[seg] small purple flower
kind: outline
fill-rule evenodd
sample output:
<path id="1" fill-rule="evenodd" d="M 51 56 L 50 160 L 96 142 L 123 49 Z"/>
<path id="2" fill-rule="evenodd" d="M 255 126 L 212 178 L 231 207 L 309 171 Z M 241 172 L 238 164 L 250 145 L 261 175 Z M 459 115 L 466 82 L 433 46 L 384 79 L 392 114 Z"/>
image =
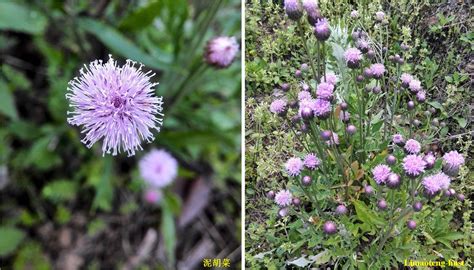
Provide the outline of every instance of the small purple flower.
<path id="1" fill-rule="evenodd" d="M 305 99 L 307 99 L 311 100 L 312 98 L 310 92 L 306 91 L 300 91 L 298 94 L 298 100 L 301 101 Z"/>
<path id="2" fill-rule="evenodd" d="M 350 113 L 346 111 L 342 111 L 342 109 L 339 114 L 339 119 L 343 122 L 348 122 L 350 119 Z"/>
<path id="3" fill-rule="evenodd" d="M 147 154 L 139 161 L 139 170 L 141 176 L 147 184 L 155 188 L 162 188 L 169 185 L 172 181 L 176 178 L 178 170 L 178 163 L 174 157 L 164 150 L 153 149 Z"/>
<path id="4" fill-rule="evenodd" d="M 444 162 L 443 167 L 443 171 L 447 174 L 453 177 L 457 176 L 460 166 L 464 164 L 465 160 L 463 156 L 456 151 L 451 151 L 445 154 L 444 153 L 443 160 Z"/>
<path id="5" fill-rule="evenodd" d="M 136 61 L 127 60 L 124 66 L 119 67 L 110 55 L 108 62 L 104 63 L 100 60 L 94 61 L 80 71 L 80 75 L 69 82 L 66 96 L 73 110 L 66 113 L 72 116 L 67 119 L 69 124 L 83 127 L 82 133 L 86 134 L 82 141 L 89 149 L 98 141 L 103 139 L 102 148 L 103 155 L 108 154 L 116 155 L 122 151 L 127 152 L 128 156 L 133 156 L 136 150 L 142 150 L 141 143 L 143 139 L 149 142 L 155 140 L 151 130 L 155 129 L 159 132 L 163 123 L 162 104 L 162 97 L 156 97 L 154 88 L 157 84 L 149 81 L 155 75 L 150 72 L 144 73 L 141 64 L 135 68 Z"/>
<path id="6" fill-rule="evenodd" d="M 331 146 L 335 144 L 335 145 L 339 145 L 339 137 L 337 133 L 333 132 L 332 131 L 332 135 L 328 141 L 326 141 L 326 144 L 329 146 Z"/>
<path id="7" fill-rule="evenodd" d="M 410 230 L 414 230 L 415 229 L 417 224 L 416 223 L 414 220 L 408 220 L 407 222 L 407 226 Z"/>
<path id="8" fill-rule="evenodd" d="M 402 86 L 406 88 L 409 87 L 410 82 L 414 79 L 413 78 L 412 75 L 411 75 L 407 73 L 403 73 L 400 78 L 401 82 L 402 82 Z"/>
<path id="9" fill-rule="evenodd" d="M 382 22 L 383 21 L 385 17 L 385 13 L 381 11 L 377 11 L 379 12 L 376 12 L 375 17 L 376 15 L 376 19 L 378 22 Z"/>
<path id="10" fill-rule="evenodd" d="M 394 134 L 392 137 L 392 142 L 397 145 L 402 146 L 405 144 L 404 137 L 400 134 Z"/>
<path id="11" fill-rule="evenodd" d="M 404 149 L 405 149 L 407 153 L 414 154 L 418 154 L 421 150 L 421 144 L 417 141 L 413 139 L 409 139 L 405 144 Z"/>
<path id="12" fill-rule="evenodd" d="M 279 216 L 283 218 L 283 217 L 287 216 L 289 211 L 288 208 L 289 207 L 286 207 L 279 209 L 278 214 Z"/>
<path id="13" fill-rule="evenodd" d="M 205 54 L 205 59 L 207 63 L 215 67 L 220 68 L 225 68 L 231 65 L 235 59 L 238 53 L 239 49 L 239 45 L 237 42 L 235 37 L 231 37 L 221 36 L 223 37 L 218 37 L 211 39 L 208 43 L 206 47 Z"/>
<path id="14" fill-rule="evenodd" d="M 349 68 L 355 68 L 359 67 L 359 64 L 362 59 L 362 53 L 359 49 L 355 48 L 350 48 L 345 51 L 344 56 L 346 63 L 347 64 Z"/>
<path id="15" fill-rule="evenodd" d="M 307 71 L 309 68 L 308 64 L 304 63 L 300 65 L 302 66 L 299 68 L 303 71 Z"/>
<path id="16" fill-rule="evenodd" d="M 386 161 L 388 165 L 395 165 L 397 160 L 395 156 L 393 155 L 389 155 L 386 157 Z"/>
<path id="17" fill-rule="evenodd" d="M 324 119 L 328 117 L 330 115 L 331 111 L 331 103 L 328 101 L 323 99 L 319 99 L 319 98 L 315 100 L 314 103 L 313 111 L 316 116 L 322 119 Z"/>
<path id="18" fill-rule="evenodd" d="M 354 19 L 359 17 L 359 12 L 356 10 L 352 10 L 350 14 L 350 17 Z"/>
<path id="19" fill-rule="evenodd" d="M 279 206 L 283 207 L 291 205 L 293 196 L 289 190 L 282 190 L 275 194 L 275 201 Z"/>
<path id="20" fill-rule="evenodd" d="M 329 24 L 326 18 L 324 18 L 319 20 L 318 20 L 314 28 L 314 33 L 316 37 L 319 41 L 326 41 L 330 36 L 331 32 Z"/>
<path id="21" fill-rule="evenodd" d="M 405 171 L 406 174 L 411 177 L 416 177 L 423 173 L 425 169 L 426 163 L 421 156 L 417 155 L 407 155 L 403 160 L 403 167 Z"/>
<path id="22" fill-rule="evenodd" d="M 315 104 L 315 100 L 310 98 L 303 98 L 305 99 L 301 99 L 299 103 L 299 108 L 298 115 L 301 117 L 303 117 L 302 113 L 305 112 L 305 114 L 308 109 L 312 111 L 313 111 L 315 107 L 314 102 Z"/>
<path id="23" fill-rule="evenodd" d="M 401 183 L 401 179 L 399 175 L 395 173 L 390 173 L 386 180 L 386 185 L 390 188 L 394 188 L 398 187 Z"/>
<path id="24" fill-rule="evenodd" d="M 305 167 L 311 170 L 313 170 L 317 168 L 319 166 L 321 162 L 319 158 L 314 154 L 312 153 L 310 153 L 306 155 L 304 159 L 304 163 Z"/>
<path id="25" fill-rule="evenodd" d="M 411 92 L 416 93 L 421 90 L 422 90 L 421 82 L 420 81 L 416 79 L 412 79 L 409 84 L 409 86 L 408 86 Z"/>
<path id="26" fill-rule="evenodd" d="M 308 21 L 310 24 L 311 25 L 315 25 L 320 18 L 321 20 L 321 16 L 320 11 L 318 8 L 317 0 L 304 0 L 302 1 L 303 7 L 307 13 L 308 17 Z"/>
<path id="27" fill-rule="evenodd" d="M 288 175 L 292 176 L 296 176 L 300 174 L 302 169 L 303 169 L 303 165 L 304 165 L 302 160 L 298 158 L 294 157 L 292 158 L 291 158 L 286 162 L 285 167 L 288 174 Z"/>
<path id="28" fill-rule="evenodd" d="M 385 210 L 387 207 L 387 203 L 384 199 L 380 199 L 377 203 L 377 207 L 381 210 Z"/>
<path id="29" fill-rule="evenodd" d="M 380 164 L 373 168 L 372 172 L 374 179 L 378 185 L 384 184 L 386 181 L 391 172 L 391 170 L 389 166 L 382 164 Z"/>
<path id="30" fill-rule="evenodd" d="M 336 85 L 338 79 L 337 76 L 333 73 L 327 73 L 326 75 L 321 78 L 321 82 L 323 83 L 324 82 L 331 84 L 334 86 Z"/>
<path id="31" fill-rule="evenodd" d="M 379 63 L 375 63 L 377 64 L 373 64 L 370 66 L 370 70 L 373 78 L 379 79 L 382 78 L 386 70 L 385 69 L 384 65 Z"/>
<path id="32" fill-rule="evenodd" d="M 356 43 L 356 47 L 363 53 L 367 53 L 370 48 L 368 41 L 362 38 L 360 39 L 358 39 Z"/>
<path id="33" fill-rule="evenodd" d="M 331 235 L 337 232 L 337 227 L 335 223 L 331 221 L 326 221 L 323 225 L 323 230 L 326 234 Z"/>
<path id="34" fill-rule="evenodd" d="M 303 10 L 300 4 L 300 1 L 298 0 L 284 0 L 284 7 L 287 14 L 289 18 L 295 21 L 298 21 L 301 17 L 303 14 Z"/>
<path id="35" fill-rule="evenodd" d="M 426 163 L 426 169 L 430 169 L 434 167 L 436 161 L 436 157 L 430 152 L 424 156 L 423 159 Z"/>
<path id="36" fill-rule="evenodd" d="M 337 206 L 335 212 L 337 213 L 335 214 L 341 215 L 345 215 L 347 213 L 347 209 L 345 205 L 341 204 Z"/>
<path id="37" fill-rule="evenodd" d="M 356 133 L 357 129 L 354 125 L 351 124 L 347 126 L 346 131 L 349 135 L 354 135 Z"/>
<path id="38" fill-rule="evenodd" d="M 426 99 L 426 92 L 423 90 L 419 90 L 416 94 L 417 101 L 420 102 L 424 102 Z"/>
<path id="39" fill-rule="evenodd" d="M 287 111 L 287 103 L 285 100 L 281 99 L 277 99 L 273 101 L 270 106 L 270 110 L 272 113 L 280 115 Z"/>
<path id="40" fill-rule="evenodd" d="M 162 197 L 162 191 L 159 189 L 154 188 L 150 188 L 146 190 L 143 196 L 144 199 L 147 203 L 152 204 L 157 204 L 161 201 Z"/>
<path id="41" fill-rule="evenodd" d="M 317 92 L 316 90 L 317 98 L 318 98 L 331 101 L 333 97 L 334 88 L 334 85 L 328 83 L 322 82 L 317 87 Z"/>
<path id="42" fill-rule="evenodd" d="M 415 212 L 420 212 L 422 210 L 423 204 L 419 201 L 418 201 L 413 204 L 413 208 Z"/>
<path id="43" fill-rule="evenodd" d="M 364 187 L 364 192 L 369 195 L 373 194 L 374 190 L 372 186 L 368 185 Z"/>
<path id="44" fill-rule="evenodd" d="M 309 176 L 307 175 L 303 177 L 302 180 L 302 184 L 305 186 L 310 186 L 312 183 L 312 178 Z"/>
<path id="45" fill-rule="evenodd" d="M 275 192 L 272 190 L 266 193 L 268 194 L 266 195 L 268 199 L 274 199 L 275 197 Z"/>

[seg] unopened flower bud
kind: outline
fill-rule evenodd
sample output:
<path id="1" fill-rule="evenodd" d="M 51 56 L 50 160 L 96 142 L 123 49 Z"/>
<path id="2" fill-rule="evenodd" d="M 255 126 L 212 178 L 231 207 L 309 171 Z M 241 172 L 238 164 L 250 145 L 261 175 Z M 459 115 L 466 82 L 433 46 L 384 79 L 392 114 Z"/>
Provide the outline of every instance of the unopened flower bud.
<path id="1" fill-rule="evenodd" d="M 423 204 L 419 201 L 418 201 L 413 204 L 413 208 L 415 212 L 418 212 L 422 210 Z"/>
<path id="2" fill-rule="evenodd" d="M 387 208 L 387 204 L 385 200 L 383 199 L 382 199 L 378 201 L 377 206 L 380 210 L 385 210 Z"/>
<path id="3" fill-rule="evenodd" d="M 325 130 L 321 132 L 321 137 L 324 141 L 328 141 L 331 137 L 332 136 L 332 132 L 328 130 Z"/>
<path id="4" fill-rule="evenodd" d="M 386 183 L 389 188 L 395 188 L 399 186 L 401 182 L 400 176 L 398 174 L 392 173 L 387 177 Z"/>
<path id="5" fill-rule="evenodd" d="M 374 191 L 372 186 L 368 185 L 364 187 L 364 192 L 369 195 L 373 194 Z"/>
<path id="6" fill-rule="evenodd" d="M 336 214 L 341 215 L 345 215 L 347 213 L 347 209 L 345 205 L 341 204 L 337 206 L 336 211 L 335 209 Z"/>
<path id="7" fill-rule="evenodd" d="M 326 234 L 331 235 L 337 232 L 337 227 L 335 223 L 331 221 L 326 221 L 323 225 L 323 230 Z"/>
<path id="8" fill-rule="evenodd" d="M 270 191 L 268 192 L 267 193 L 267 198 L 273 200 L 275 196 L 275 192 L 274 191 Z"/>
<path id="9" fill-rule="evenodd" d="M 309 176 L 304 176 L 302 179 L 302 184 L 305 186 L 310 186 L 312 183 L 312 178 Z"/>
<path id="10" fill-rule="evenodd" d="M 301 203 L 300 199 L 298 198 L 293 198 L 292 202 L 294 206 L 299 206 Z"/>
<path id="11" fill-rule="evenodd" d="M 414 230 L 415 229 L 417 224 L 416 223 L 414 220 L 408 220 L 407 222 L 407 226 L 410 230 Z"/>
<path id="12" fill-rule="evenodd" d="M 348 104 L 345 102 L 343 102 L 340 104 L 341 110 L 346 111 L 348 108 Z"/>
<path id="13" fill-rule="evenodd" d="M 299 78 L 303 75 L 302 74 L 301 70 L 296 70 L 295 73 L 295 77 Z"/>
<path id="14" fill-rule="evenodd" d="M 388 155 L 386 158 L 386 163 L 389 165 L 393 165 L 395 164 L 397 160 L 395 156 L 391 155 Z"/>
<path id="15" fill-rule="evenodd" d="M 348 125 L 346 129 L 346 132 L 350 135 L 354 135 L 356 133 L 357 129 L 354 125 L 350 124 L 352 125 Z"/>
<path id="16" fill-rule="evenodd" d="M 409 101 L 407 104 L 407 109 L 409 110 L 413 110 L 415 107 L 415 103 L 413 101 Z"/>

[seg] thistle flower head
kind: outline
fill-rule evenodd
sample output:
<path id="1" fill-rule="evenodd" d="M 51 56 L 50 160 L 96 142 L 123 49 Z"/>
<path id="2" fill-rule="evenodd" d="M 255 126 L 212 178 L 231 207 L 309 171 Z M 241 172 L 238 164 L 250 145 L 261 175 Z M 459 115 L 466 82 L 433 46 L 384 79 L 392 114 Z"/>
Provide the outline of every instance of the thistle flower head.
<path id="1" fill-rule="evenodd" d="M 400 77 L 401 82 L 404 87 L 408 87 L 410 83 L 413 79 L 412 75 L 411 75 L 407 73 L 403 73 Z"/>
<path id="2" fill-rule="evenodd" d="M 225 68 L 229 66 L 233 62 L 236 57 L 239 50 L 239 46 L 235 38 L 236 37 L 227 37 L 223 36 L 221 37 L 217 37 L 210 40 L 207 44 L 205 52 L 205 59 L 207 63 L 218 68 Z"/>
<path id="3" fill-rule="evenodd" d="M 409 84 L 409 86 L 408 86 L 411 92 L 415 93 L 421 90 L 422 90 L 421 82 L 420 81 L 416 79 L 412 79 Z"/>
<path id="4" fill-rule="evenodd" d="M 303 161 L 299 158 L 293 157 L 288 160 L 285 165 L 285 168 L 289 176 L 296 176 L 300 174 L 303 168 Z"/>
<path id="5" fill-rule="evenodd" d="M 313 153 L 310 153 L 306 155 L 304 159 L 304 164 L 306 168 L 313 170 L 317 168 L 320 164 L 321 162 L 319 158 Z"/>
<path id="6" fill-rule="evenodd" d="M 378 11 L 377 13 L 376 11 L 375 17 L 376 15 L 376 19 L 378 22 L 382 22 L 383 21 L 385 17 L 385 13 L 382 11 Z"/>
<path id="7" fill-rule="evenodd" d="M 292 199 L 293 197 L 290 191 L 288 190 L 282 190 L 275 194 L 275 203 L 282 207 L 288 206 L 292 203 Z"/>
<path id="8" fill-rule="evenodd" d="M 325 75 L 327 76 L 323 76 L 321 79 L 321 82 L 323 82 L 334 85 L 335 86 L 337 82 L 338 78 L 337 77 L 334 73 L 330 72 Z"/>
<path id="9" fill-rule="evenodd" d="M 102 149 L 103 155 L 108 154 L 116 155 L 122 151 L 127 152 L 129 156 L 133 156 L 138 149 L 142 150 L 141 143 L 143 139 L 149 142 L 155 140 L 151 130 L 155 129 L 159 132 L 163 123 L 162 104 L 162 98 L 154 95 L 154 88 L 157 84 L 149 81 L 154 74 L 142 72 L 142 65 L 135 67 L 135 62 L 128 60 L 124 66 L 119 67 L 113 58 L 109 55 L 109 60 L 104 64 L 101 59 L 94 61 L 80 71 L 80 75 L 69 82 L 68 91 L 65 98 L 69 100 L 69 106 L 74 110 L 67 113 L 72 116 L 67 119 L 69 124 L 83 127 L 82 133 L 86 134 L 82 142 L 89 148 L 103 138 Z"/>
<path id="10" fill-rule="evenodd" d="M 150 188 L 146 190 L 143 196 L 144 200 L 148 203 L 152 204 L 156 204 L 160 202 L 162 197 L 162 192 L 160 189 Z"/>
<path id="11" fill-rule="evenodd" d="M 344 53 L 344 57 L 347 65 L 351 68 L 356 68 L 358 67 L 360 62 L 362 59 L 362 53 L 359 49 L 355 48 L 348 48 Z"/>
<path id="12" fill-rule="evenodd" d="M 334 85 L 328 83 L 322 82 L 317 87 L 317 92 L 316 90 L 317 98 L 328 100 L 330 100 L 333 98 L 334 86 Z"/>
<path id="13" fill-rule="evenodd" d="M 275 99 L 270 105 L 270 111 L 273 113 L 277 114 L 281 114 L 286 111 L 287 102 L 285 100 L 281 99 Z"/>
<path id="14" fill-rule="evenodd" d="M 444 154 L 443 159 L 446 165 L 452 168 L 458 168 L 465 163 L 465 160 L 463 156 L 456 151 L 454 151 L 454 150 Z"/>
<path id="15" fill-rule="evenodd" d="M 343 122 L 348 122 L 350 119 L 350 113 L 346 111 L 342 111 L 342 109 L 339 114 L 339 119 Z"/>
<path id="16" fill-rule="evenodd" d="M 409 153 L 412 154 L 418 154 L 421 150 L 421 144 L 417 141 L 413 139 L 410 139 L 406 141 L 404 149 Z"/>
<path id="17" fill-rule="evenodd" d="M 323 119 L 329 116 L 331 112 L 331 105 L 329 101 L 323 99 L 319 99 L 319 98 L 314 101 L 313 111 L 316 116 Z"/>
<path id="18" fill-rule="evenodd" d="M 404 138 L 401 134 L 394 134 L 392 137 L 392 142 L 398 145 L 403 145 L 405 143 Z"/>
<path id="19" fill-rule="evenodd" d="M 358 18 L 359 16 L 359 12 L 356 10 L 352 10 L 350 14 L 350 17 L 353 18 Z"/>
<path id="20" fill-rule="evenodd" d="M 300 91 L 298 94 L 298 100 L 301 101 L 305 99 L 312 99 L 311 95 L 309 91 Z"/>
<path id="21" fill-rule="evenodd" d="M 323 231 L 327 234 L 331 235 L 337 232 L 337 227 L 335 223 L 331 221 L 326 221 L 323 225 Z"/>
<path id="22" fill-rule="evenodd" d="M 443 189 L 448 189 L 450 184 L 451 178 L 450 180 L 449 176 L 441 172 L 438 173 L 433 175 L 432 175 L 424 177 L 422 181 L 422 184 L 425 190 L 426 194 L 430 195 L 430 196 L 434 195 L 439 191 Z"/>
<path id="23" fill-rule="evenodd" d="M 144 181 L 150 186 L 156 188 L 162 188 L 168 185 L 176 178 L 178 170 L 178 163 L 174 157 L 164 150 L 153 149 L 147 154 L 139 161 L 139 168 L 140 174 Z"/>
<path id="24" fill-rule="evenodd" d="M 317 39 L 321 41 L 324 41 L 328 39 L 331 33 L 330 27 L 328 22 L 326 18 L 321 18 L 323 19 L 318 20 L 314 28 L 314 33 Z"/>
<path id="25" fill-rule="evenodd" d="M 337 133 L 335 132 L 331 132 L 331 137 L 326 142 L 327 145 L 330 146 L 335 145 L 333 144 L 338 145 L 339 145 L 339 137 Z"/>
<path id="26" fill-rule="evenodd" d="M 384 184 L 391 173 L 391 169 L 387 165 L 381 164 L 380 164 L 373 168 L 372 172 L 374 179 L 378 185 Z"/>
<path id="27" fill-rule="evenodd" d="M 420 102 L 424 102 L 426 99 L 426 92 L 423 90 L 419 90 L 416 94 L 417 101 Z"/>
<path id="28" fill-rule="evenodd" d="M 289 18 L 295 21 L 299 20 L 303 14 L 303 10 L 300 4 L 300 1 L 298 0 L 284 0 L 284 7 L 287 14 Z"/>
<path id="29" fill-rule="evenodd" d="M 421 156 L 412 154 L 414 155 L 409 155 L 404 158 L 403 161 L 403 167 L 407 175 L 412 177 L 416 177 L 423 173 L 425 169 L 426 163 Z"/>
<path id="30" fill-rule="evenodd" d="M 364 53 L 368 52 L 368 51 L 370 48 L 368 41 L 363 38 L 359 38 L 361 39 L 358 39 L 356 43 L 356 47 L 362 52 Z"/>
<path id="31" fill-rule="evenodd" d="M 302 0 L 302 4 L 305 11 L 310 14 L 318 11 L 318 1 L 316 0 Z"/>
<path id="32" fill-rule="evenodd" d="M 371 73 L 373 78 L 379 79 L 383 76 L 386 70 L 385 69 L 384 65 L 379 63 L 375 63 L 377 64 L 372 64 L 370 68 Z"/>

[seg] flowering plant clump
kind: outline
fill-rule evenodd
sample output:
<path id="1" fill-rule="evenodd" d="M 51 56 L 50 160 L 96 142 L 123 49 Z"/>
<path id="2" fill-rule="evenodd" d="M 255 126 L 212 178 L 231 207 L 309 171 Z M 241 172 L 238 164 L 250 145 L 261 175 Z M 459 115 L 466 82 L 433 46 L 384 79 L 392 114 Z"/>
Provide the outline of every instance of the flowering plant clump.
<path id="1" fill-rule="evenodd" d="M 287 252 L 287 264 L 303 267 L 322 265 L 336 268 L 380 269 L 395 267 L 417 252 L 428 236 L 448 246 L 450 241 L 459 239 L 461 234 L 444 225 L 442 234 L 434 230 L 431 222 L 449 224 L 441 213 L 455 200 L 465 199 L 451 187 L 465 161 L 465 157 L 457 151 L 450 151 L 443 155 L 441 151 L 430 149 L 435 141 L 436 127 L 429 127 L 430 115 L 420 110 L 429 110 L 429 90 L 411 69 L 411 65 L 404 60 L 405 52 L 400 46 L 386 43 L 388 34 L 382 31 L 390 16 L 382 11 L 373 14 L 374 30 L 370 33 L 358 23 L 350 35 L 340 35 L 341 30 L 318 11 L 320 18 L 313 23 L 309 19 L 309 25 L 300 19 L 308 8 L 301 9 L 291 1 L 285 1 L 286 12 L 296 26 L 305 54 L 302 59 L 308 72 L 295 74 L 295 80 L 306 88 L 302 91 L 293 91 L 300 88 L 287 87 L 283 92 L 285 96 L 274 99 L 269 109 L 282 125 L 290 129 L 295 139 L 294 148 L 289 150 L 285 164 L 279 164 L 287 181 L 278 184 L 280 190 L 271 190 L 267 194 L 275 203 L 275 213 L 285 230 L 287 240 L 294 244 L 281 248 Z M 356 22 L 359 16 L 356 10 L 347 16 Z"/>

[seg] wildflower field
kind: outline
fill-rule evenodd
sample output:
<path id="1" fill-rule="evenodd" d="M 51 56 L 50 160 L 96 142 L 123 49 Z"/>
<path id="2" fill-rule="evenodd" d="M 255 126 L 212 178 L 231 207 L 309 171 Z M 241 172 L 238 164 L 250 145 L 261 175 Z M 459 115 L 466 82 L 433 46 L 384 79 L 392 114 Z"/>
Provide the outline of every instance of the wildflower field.
<path id="1" fill-rule="evenodd" d="M 472 105 L 473 43 L 471 7 L 463 1 L 441 3 L 426 1 L 318 1 L 308 0 L 260 1 L 246 1 L 245 102 L 246 109 L 245 196 L 245 264 L 248 269 L 314 268 L 329 269 L 400 269 L 404 267 L 428 265 L 472 269 L 473 217 L 472 207 L 474 178 L 472 170 Z"/>
<path id="2" fill-rule="evenodd" d="M 217 259 L 237 269 L 240 264 L 241 155 L 240 129 L 241 75 L 240 43 L 241 39 L 241 4 L 235 0 L 197 1 L 174 0 L 154 1 L 90 1 L 84 0 L 62 1 L 8 1 L 0 2 L 0 269 L 199 269 L 205 260 Z"/>

